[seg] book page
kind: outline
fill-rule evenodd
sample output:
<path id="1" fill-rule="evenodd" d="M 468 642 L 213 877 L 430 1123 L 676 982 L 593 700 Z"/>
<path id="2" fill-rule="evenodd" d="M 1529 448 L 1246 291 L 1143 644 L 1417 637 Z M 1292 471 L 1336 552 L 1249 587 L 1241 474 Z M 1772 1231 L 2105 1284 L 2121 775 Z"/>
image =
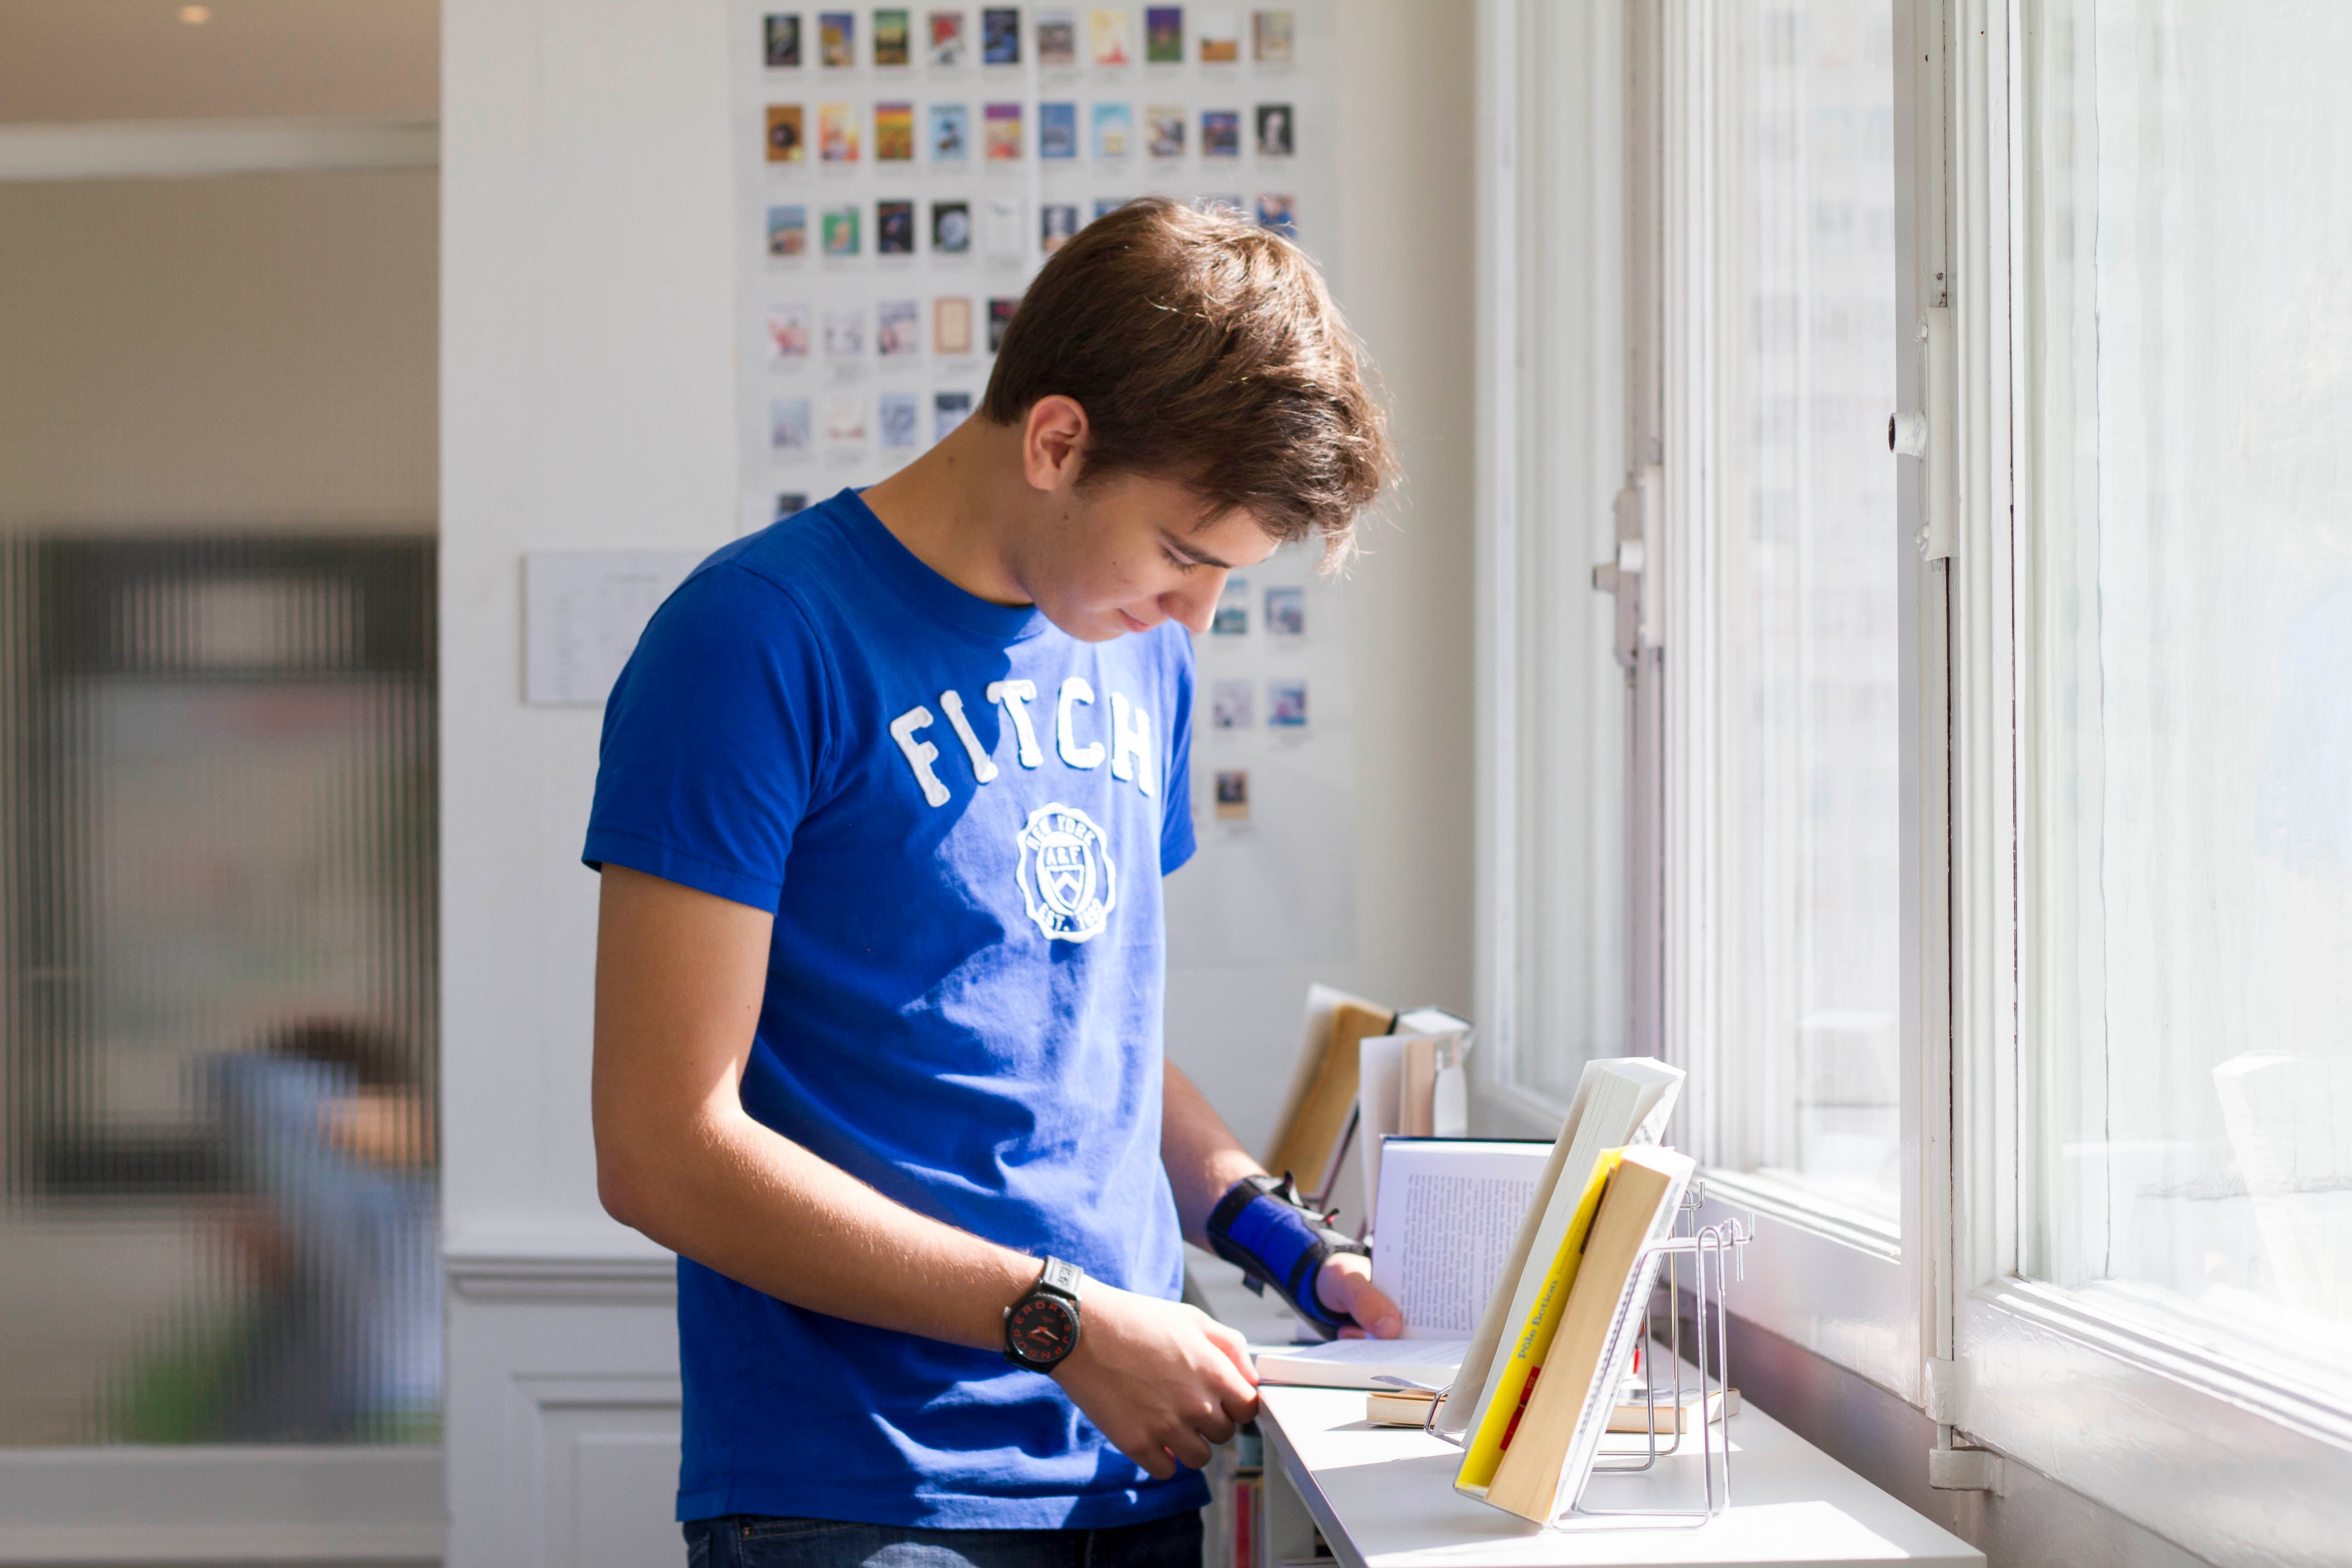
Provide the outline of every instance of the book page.
<path id="1" fill-rule="evenodd" d="M 1389 1139 L 1381 1153 L 1379 1205 L 1381 1232 L 1373 1259 L 1373 1282 L 1400 1305 L 1405 1318 L 1405 1337 L 1465 1339 L 1475 1330 L 1506 1265 L 1551 1150 L 1546 1143 L 1491 1141 Z"/>

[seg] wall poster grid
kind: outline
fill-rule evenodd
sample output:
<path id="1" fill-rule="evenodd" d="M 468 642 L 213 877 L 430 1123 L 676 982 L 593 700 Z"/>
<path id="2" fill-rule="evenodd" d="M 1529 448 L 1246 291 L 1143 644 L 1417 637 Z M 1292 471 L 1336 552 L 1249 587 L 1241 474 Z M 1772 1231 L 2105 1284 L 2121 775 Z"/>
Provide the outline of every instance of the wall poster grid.
<path id="1" fill-rule="evenodd" d="M 979 405 L 1004 327 L 1043 260 L 1092 218 L 1146 194 L 1228 205 L 1294 238 L 1331 274 L 1336 235 L 1328 32 L 1323 3 L 1260 8 L 1187 5 L 799 8 L 740 0 L 733 5 L 739 300 L 737 347 L 741 531 L 762 528 L 842 488 L 884 479 L 942 437 Z M 1171 957 L 1177 963 L 1284 962 L 1351 955 L 1345 637 L 1311 549 L 1291 548 L 1230 584 L 1216 634 L 1201 638 L 1193 774 L 1202 865 L 1169 885 Z"/>

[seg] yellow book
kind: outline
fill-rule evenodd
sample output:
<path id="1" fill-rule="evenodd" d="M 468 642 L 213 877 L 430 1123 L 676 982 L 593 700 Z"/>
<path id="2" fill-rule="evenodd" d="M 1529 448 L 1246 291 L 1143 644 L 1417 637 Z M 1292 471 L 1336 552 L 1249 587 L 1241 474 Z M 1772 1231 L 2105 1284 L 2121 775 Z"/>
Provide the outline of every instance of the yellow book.
<path id="1" fill-rule="evenodd" d="M 1465 1451 L 1455 1482 L 1457 1489 L 1478 1495 L 1490 1485 L 1503 1456 L 1506 1436 L 1518 1413 L 1530 1379 L 1548 1355 L 1577 1274 L 1592 1221 L 1610 1180 L 1625 1152 L 1622 1148 L 1603 1152 L 1598 1161 L 1527 1319 L 1517 1333 L 1493 1398 Z"/>

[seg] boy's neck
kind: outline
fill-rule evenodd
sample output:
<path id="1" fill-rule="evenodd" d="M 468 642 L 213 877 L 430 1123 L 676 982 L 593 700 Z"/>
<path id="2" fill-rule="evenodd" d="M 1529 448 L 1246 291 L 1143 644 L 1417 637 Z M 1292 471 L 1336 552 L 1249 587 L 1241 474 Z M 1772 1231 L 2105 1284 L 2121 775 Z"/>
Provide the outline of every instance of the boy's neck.
<path id="1" fill-rule="evenodd" d="M 1014 542 L 1025 530 L 1044 498 L 1024 480 L 1021 459 L 1022 426 L 1002 426 L 977 414 L 896 475 L 861 492 L 864 500 L 895 538 L 928 567 L 975 597 L 1002 605 L 1026 605 L 1034 602 L 1016 573 Z"/>

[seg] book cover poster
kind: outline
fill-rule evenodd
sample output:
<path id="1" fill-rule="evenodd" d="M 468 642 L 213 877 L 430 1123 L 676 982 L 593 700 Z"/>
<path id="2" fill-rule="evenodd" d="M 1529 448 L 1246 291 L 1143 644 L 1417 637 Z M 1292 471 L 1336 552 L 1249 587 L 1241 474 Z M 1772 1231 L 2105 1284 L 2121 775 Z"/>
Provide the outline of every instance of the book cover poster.
<path id="1" fill-rule="evenodd" d="M 960 102 L 933 103 L 929 109 L 929 156 L 935 162 L 963 162 L 969 159 L 969 106 Z"/>
<path id="2" fill-rule="evenodd" d="M 1271 586 L 1265 590 L 1264 626 L 1267 633 L 1276 637 L 1303 637 L 1307 630 L 1306 594 L 1304 588 L 1293 586 Z"/>
<path id="3" fill-rule="evenodd" d="M 1098 67 L 1123 67 L 1133 63 L 1129 34 L 1129 13 L 1124 9 L 1097 8 L 1088 12 L 1088 40 L 1092 62 Z"/>
<path id="4" fill-rule="evenodd" d="M 1038 12 L 1035 24 L 1035 44 L 1038 65 L 1045 68 L 1073 68 L 1077 63 L 1077 27 L 1074 12 L 1050 9 Z"/>
<path id="5" fill-rule="evenodd" d="M 1255 688 L 1253 682 L 1245 679 L 1220 679 L 1213 682 L 1212 726 L 1219 731 L 1253 728 L 1255 714 Z"/>
<path id="6" fill-rule="evenodd" d="M 875 10 L 873 23 L 873 44 L 874 64 L 877 67 L 903 67 L 910 64 L 910 14 L 907 9 L 888 8 Z"/>
<path id="7" fill-rule="evenodd" d="M 1205 64 L 1230 64 L 1238 62 L 1241 55 L 1240 29 L 1237 11 L 1223 8 L 1196 9 L 1194 19 L 1200 62 Z"/>
<path id="8" fill-rule="evenodd" d="M 1260 226 L 1295 238 L 1297 232 L 1295 198 L 1288 194 L 1260 194 L 1256 200 L 1256 219 Z"/>
<path id="9" fill-rule="evenodd" d="M 1045 101 L 1038 105 L 1038 156 L 1042 159 L 1072 159 L 1077 155 L 1077 131 L 1076 104 L 1066 101 Z"/>
<path id="10" fill-rule="evenodd" d="M 1172 159 L 1183 157 L 1185 150 L 1186 112 L 1182 105 L 1153 105 L 1147 108 L 1145 120 L 1147 152 L 1154 159 Z"/>
<path id="11" fill-rule="evenodd" d="M 1247 577 L 1236 574 L 1229 576 L 1213 614 L 1211 635 L 1216 637 L 1245 637 L 1249 629 L 1250 588 Z"/>
<path id="12" fill-rule="evenodd" d="M 1268 681 L 1266 723 L 1269 728 L 1301 729 L 1307 725 L 1307 685 L 1304 679 L 1287 679 Z"/>
<path id="13" fill-rule="evenodd" d="M 973 405 L 972 395 L 966 390 L 940 391 L 934 395 L 934 441 L 943 440 L 971 415 Z"/>
<path id="14" fill-rule="evenodd" d="M 1294 62 L 1294 17 L 1291 9 L 1257 9 L 1253 15 L 1254 58 L 1259 63 L 1286 65 Z"/>
<path id="15" fill-rule="evenodd" d="M 1246 769 L 1218 770 L 1214 775 L 1214 814 L 1221 821 L 1246 821 L 1250 816 L 1249 776 Z"/>
<path id="16" fill-rule="evenodd" d="M 965 12 L 958 10 L 930 11 L 928 17 L 929 62 L 932 68 L 941 69 L 961 68 L 967 62 L 968 47 L 965 31 Z"/>
<path id="17" fill-rule="evenodd" d="M 1238 110 L 1206 110 L 1202 112 L 1201 151 L 1203 157 L 1237 158 L 1240 151 L 1240 117 Z"/>
<path id="18" fill-rule="evenodd" d="M 802 64 L 802 42 L 801 16 L 797 13 L 768 14 L 763 19 L 763 45 L 764 63 L 768 68 L 796 68 Z"/>
<path id="19" fill-rule="evenodd" d="M 1092 209 L 1092 216 L 1096 218 L 1103 217 L 1127 205 L 1136 198 L 1121 195 L 1095 197 Z"/>
<path id="20" fill-rule="evenodd" d="M 1133 128 L 1131 106 L 1124 102 L 1095 103 L 1092 108 L 1093 156 L 1098 159 L 1125 159 L 1129 154 L 1132 144 Z"/>
<path id="21" fill-rule="evenodd" d="M 912 300 L 883 300 L 877 307 L 877 345 L 878 353 L 884 357 L 908 356 L 920 353 L 919 314 L 918 302 Z"/>
<path id="22" fill-rule="evenodd" d="M 1016 6 L 984 8 L 982 13 L 982 45 L 983 64 L 992 66 L 1012 66 L 1020 64 L 1020 9 Z"/>
<path id="23" fill-rule="evenodd" d="M 1003 299 L 992 299 L 989 302 L 988 347 L 992 354 L 1001 351 L 1005 331 L 1013 318 L 1018 303 L 1017 300 Z"/>
<path id="24" fill-rule="evenodd" d="M 772 356 L 779 360 L 803 359 L 809 356 L 811 337 L 810 309 L 805 303 L 774 304 L 768 309 L 767 322 Z"/>
<path id="25" fill-rule="evenodd" d="M 859 157 L 858 119 L 856 105 L 845 102 L 828 102 L 820 105 L 819 119 L 820 149 L 822 160 L 826 163 L 855 163 Z"/>
<path id="26" fill-rule="evenodd" d="M 767 251 L 771 257 L 798 257 L 805 254 L 807 247 L 807 222 L 805 206 L 801 205 L 780 205 L 768 207 L 766 216 Z"/>
<path id="27" fill-rule="evenodd" d="M 1294 152 L 1292 110 L 1290 105 L 1285 104 L 1263 104 L 1256 106 L 1255 119 L 1258 155 L 1265 157 L 1290 157 Z"/>
<path id="28" fill-rule="evenodd" d="M 803 105 L 796 103 L 768 104 L 765 110 L 765 158 L 768 163 L 795 163 L 804 162 L 804 124 Z"/>
<path id="29" fill-rule="evenodd" d="M 981 223 L 980 242 L 986 257 L 993 262 L 1018 262 L 1026 255 L 1026 237 L 1024 228 L 1024 206 L 1019 199 L 1007 196 L 986 196 L 980 210 Z"/>
<path id="30" fill-rule="evenodd" d="M 912 162 L 915 156 L 915 132 L 914 106 L 908 102 L 878 102 L 875 107 L 875 153 L 877 161 Z"/>
<path id="31" fill-rule="evenodd" d="M 778 454 L 788 455 L 805 453 L 812 446 L 812 422 L 810 402 L 804 397 L 772 400 L 770 406 L 769 434 L 771 449 Z"/>
<path id="32" fill-rule="evenodd" d="M 931 248 L 936 255 L 961 255 L 969 252 L 971 241 L 971 221 L 968 201 L 936 201 L 932 204 Z"/>
<path id="33" fill-rule="evenodd" d="M 933 313 L 933 341 L 935 353 L 943 356 L 970 354 L 973 346 L 971 300 L 964 296 L 943 296 L 935 300 Z"/>
<path id="34" fill-rule="evenodd" d="M 986 158 L 992 162 L 1013 162 L 1021 159 L 1023 140 L 1022 106 L 1017 102 L 993 102 L 986 105 L 984 111 Z"/>
<path id="35" fill-rule="evenodd" d="M 863 396 L 854 393 L 837 393 L 828 397 L 825 404 L 824 422 L 824 438 L 828 450 L 840 455 L 854 455 L 863 449 L 866 440 L 866 404 Z"/>
<path id="36" fill-rule="evenodd" d="M 826 209 L 822 219 L 822 236 L 824 254 L 829 257 L 855 257 L 861 252 L 861 209 L 855 205 Z"/>
<path id="37" fill-rule="evenodd" d="M 832 305 L 825 309 L 824 320 L 824 337 L 826 357 L 835 359 L 864 357 L 866 321 L 864 306 L 857 305 Z"/>
<path id="38" fill-rule="evenodd" d="M 1078 228 L 1077 207 L 1073 204 L 1049 204 L 1041 205 L 1040 238 L 1042 250 L 1049 256 L 1073 238 Z"/>
<path id="39" fill-rule="evenodd" d="M 1181 6 L 1151 6 L 1145 9 L 1145 59 L 1150 64 L 1181 64 L 1184 58 L 1182 12 Z"/>
<path id="40" fill-rule="evenodd" d="M 914 393 L 891 392 L 881 395 L 878 408 L 879 444 L 887 450 L 910 450 L 917 445 L 919 403 Z"/>
<path id="41" fill-rule="evenodd" d="M 856 13 L 845 11 L 827 11 L 819 13 L 818 29 L 821 64 L 828 68 L 850 68 L 856 66 Z"/>
<path id="42" fill-rule="evenodd" d="M 916 250 L 915 209 L 913 201 L 880 201 L 877 205 L 877 252 L 882 255 L 910 255 Z"/>

